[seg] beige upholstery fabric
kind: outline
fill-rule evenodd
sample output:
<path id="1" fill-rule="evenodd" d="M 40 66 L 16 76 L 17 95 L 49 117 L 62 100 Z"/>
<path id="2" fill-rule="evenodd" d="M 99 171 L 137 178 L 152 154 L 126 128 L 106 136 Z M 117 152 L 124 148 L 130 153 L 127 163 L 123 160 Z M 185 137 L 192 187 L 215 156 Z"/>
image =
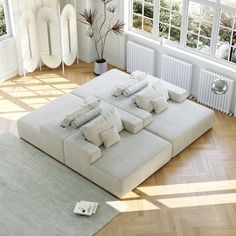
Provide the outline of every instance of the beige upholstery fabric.
<path id="1" fill-rule="evenodd" d="M 169 107 L 169 105 L 165 97 L 163 96 L 157 98 L 153 100 L 152 99 L 152 104 L 154 108 L 155 113 L 159 114 L 160 113 L 165 110 Z"/>
<path id="2" fill-rule="evenodd" d="M 91 179 L 96 183 L 110 192 L 119 197 L 122 197 L 155 172 L 170 160 L 172 149 L 170 143 L 142 129 L 138 134 L 132 135 L 125 131 L 120 132 L 121 140 L 119 142 L 107 149 L 102 148 L 102 157 L 91 165 Z"/>
<path id="3" fill-rule="evenodd" d="M 139 118 L 120 109 L 118 109 L 123 125 L 126 131 L 131 132 L 129 133 L 133 134 L 137 133 L 143 129 L 143 121 Z"/>
<path id="4" fill-rule="evenodd" d="M 117 84 L 113 87 L 112 94 L 113 96 L 117 97 L 122 95 L 124 90 L 125 90 L 130 87 L 136 83 L 137 83 L 137 81 L 130 79 L 126 79 L 128 80 L 119 84 Z"/>
<path id="5" fill-rule="evenodd" d="M 129 87 L 123 91 L 123 95 L 126 97 L 128 97 L 143 89 L 148 86 L 148 81 L 144 80 L 143 80 L 141 81 L 140 81 Z"/>
<path id="6" fill-rule="evenodd" d="M 125 96 L 116 97 L 112 96 L 109 92 L 105 92 L 97 95 L 98 97 L 107 102 L 114 105 L 114 106 L 118 107 L 123 110 L 130 113 L 135 116 L 143 120 L 143 127 L 145 127 L 151 123 L 152 121 L 152 115 L 148 112 L 139 108 L 134 104 L 132 102 L 132 97 L 123 97 Z"/>
<path id="7" fill-rule="evenodd" d="M 92 177 L 91 176 L 91 170 L 90 166 L 95 162 L 101 157 L 101 150 L 95 145 L 85 140 L 81 131 L 78 131 L 64 140 L 65 163 L 65 164 L 77 172 L 83 175 L 88 178 Z"/>
<path id="8" fill-rule="evenodd" d="M 128 74 L 116 69 L 112 69 L 102 75 L 97 77 L 94 79 L 87 82 L 78 88 L 71 92 L 73 93 L 73 94 L 82 98 L 85 98 L 89 96 L 96 95 L 99 93 L 104 92 L 109 92 L 110 95 L 112 95 L 112 92 L 114 85 L 122 83 L 127 81 L 130 77 Z"/>
<path id="9" fill-rule="evenodd" d="M 167 89 L 165 85 L 162 80 L 159 80 L 159 81 L 153 84 L 152 86 L 156 91 L 159 95 L 160 96 L 164 96 L 166 100 L 169 100 L 169 94 Z"/>
<path id="10" fill-rule="evenodd" d="M 102 141 L 105 147 L 105 148 L 109 148 L 113 145 L 120 141 L 120 137 L 118 132 L 115 126 L 112 126 L 112 127 L 106 130 L 101 133 L 100 134 Z"/>
<path id="11" fill-rule="evenodd" d="M 138 93 L 134 95 L 136 106 L 148 112 L 152 112 L 154 108 L 152 103 L 152 99 L 153 100 L 158 97 L 162 95 L 163 94 L 159 94 L 153 87 L 149 87 L 143 90 L 144 91 L 138 92 Z"/>
<path id="12" fill-rule="evenodd" d="M 101 114 L 102 110 L 100 107 L 97 107 L 93 109 L 88 111 L 88 112 L 82 115 L 75 119 L 71 122 L 71 127 L 75 129 L 76 129 L 81 126 L 95 118 Z"/>
<path id="13" fill-rule="evenodd" d="M 173 147 L 173 151 L 172 156 L 175 156 L 195 140 L 203 134 L 209 129 L 213 126 L 214 112 L 211 110 L 193 102 L 187 100 L 181 103 L 169 102 L 169 108 L 161 113 L 157 114 L 153 113 L 153 122 L 148 126 L 145 129 L 168 141 L 172 143 Z"/>
<path id="14" fill-rule="evenodd" d="M 19 136 L 23 138 L 27 141 L 40 148 L 41 150 L 40 140 L 41 142 L 39 126 L 45 122 L 52 119 L 56 117 L 60 117 L 61 121 L 62 121 L 65 115 L 70 113 L 74 111 L 80 107 L 83 102 L 83 99 L 79 98 L 79 97 L 72 94 L 66 94 L 53 101 L 39 109 L 36 110 L 28 114 L 17 121 L 18 127 Z"/>
<path id="15" fill-rule="evenodd" d="M 65 162 L 64 155 L 64 140 L 68 137 L 76 132 L 77 131 L 70 126 L 69 126 L 65 128 L 60 127 L 61 117 L 56 117 L 49 120 L 40 125 L 40 147 L 43 151 L 47 153 L 56 159 L 63 163 Z"/>
<path id="16" fill-rule="evenodd" d="M 118 113 L 116 109 L 114 107 L 112 110 L 107 112 L 96 118 L 87 124 L 82 127 L 82 131 L 86 139 L 90 142 L 98 146 L 100 146 L 102 145 L 102 141 L 100 135 L 100 133 L 110 128 L 114 125 L 115 125 L 119 133 L 124 128 L 122 122 Z"/>

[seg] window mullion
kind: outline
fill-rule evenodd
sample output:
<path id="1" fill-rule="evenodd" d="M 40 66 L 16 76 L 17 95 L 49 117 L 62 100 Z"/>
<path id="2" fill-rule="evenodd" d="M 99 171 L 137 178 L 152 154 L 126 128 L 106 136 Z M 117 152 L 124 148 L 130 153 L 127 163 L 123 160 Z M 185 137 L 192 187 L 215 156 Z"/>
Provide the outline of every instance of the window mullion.
<path id="1" fill-rule="evenodd" d="M 160 11 L 160 7 L 159 0 L 154 0 L 154 8 L 153 23 L 153 34 L 155 38 L 158 38 L 159 36 L 159 27 Z"/>
<path id="2" fill-rule="evenodd" d="M 217 7 L 213 10 L 215 10 L 214 13 L 212 28 L 211 41 L 210 55 L 213 59 L 215 56 L 215 55 L 217 48 L 217 42 L 219 30 L 220 24 L 220 13 L 221 11 L 219 7 Z"/>
<path id="3" fill-rule="evenodd" d="M 180 45 L 184 47 L 186 45 L 187 35 L 188 19 L 188 8 L 189 0 L 183 0 L 182 19 L 181 17 L 181 32 Z"/>

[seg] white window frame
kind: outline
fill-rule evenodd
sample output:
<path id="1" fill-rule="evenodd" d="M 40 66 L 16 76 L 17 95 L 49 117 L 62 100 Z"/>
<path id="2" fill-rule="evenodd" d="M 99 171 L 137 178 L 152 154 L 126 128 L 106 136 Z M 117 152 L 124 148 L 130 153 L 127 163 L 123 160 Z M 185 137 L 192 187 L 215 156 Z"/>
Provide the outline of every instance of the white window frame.
<path id="1" fill-rule="evenodd" d="M 2 41 L 12 36 L 11 28 L 10 19 L 9 8 L 8 1 L 6 0 L 2 0 L 4 11 L 5 19 L 7 34 L 0 36 L 0 41 Z"/>
<path id="2" fill-rule="evenodd" d="M 190 0 L 184 0 L 183 1 L 182 20 L 181 24 L 181 28 L 180 43 L 175 42 L 170 40 L 165 39 L 165 43 L 171 46 L 178 47 L 189 53 L 195 54 L 206 59 L 210 59 L 227 66 L 230 64 L 235 66 L 236 63 L 222 59 L 216 56 L 217 44 L 217 40 L 219 32 L 220 22 L 220 15 L 221 11 L 229 12 L 236 15 L 236 8 L 234 8 L 221 4 L 219 0 L 215 2 L 208 0 L 191 0 L 192 1 L 210 6 L 214 9 L 213 22 L 212 27 L 211 40 L 211 44 L 209 54 L 205 54 L 198 50 L 192 49 L 186 46 L 187 39 L 188 19 L 188 12 L 189 4 Z M 128 30 L 132 32 L 137 33 L 143 36 L 156 41 L 161 42 L 161 38 L 159 35 L 160 0 L 154 0 L 154 10 L 153 29 L 153 34 L 144 32 L 144 31 L 132 27 L 133 21 L 133 0 L 129 0 L 129 17 Z"/>

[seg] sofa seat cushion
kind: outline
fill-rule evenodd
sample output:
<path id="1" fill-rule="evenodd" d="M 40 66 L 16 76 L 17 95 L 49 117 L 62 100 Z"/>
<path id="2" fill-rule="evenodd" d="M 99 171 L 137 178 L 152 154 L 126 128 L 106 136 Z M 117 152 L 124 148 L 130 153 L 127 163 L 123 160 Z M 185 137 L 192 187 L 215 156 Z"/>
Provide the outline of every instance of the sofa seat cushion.
<path id="1" fill-rule="evenodd" d="M 63 163 L 65 163 L 64 152 L 64 140 L 68 137 L 76 132 L 76 129 L 74 129 L 70 126 L 66 127 L 65 128 L 61 127 L 61 120 L 64 118 L 61 116 L 59 116 L 47 121 L 40 125 L 40 148 L 45 152 L 53 157 Z"/>
<path id="2" fill-rule="evenodd" d="M 106 91 L 110 92 L 111 95 L 114 87 L 114 86 L 125 82 L 130 78 L 130 75 L 121 71 L 116 69 L 113 69 L 87 82 L 78 88 L 72 91 L 72 95 L 73 94 L 82 98 L 85 98 L 89 96 L 96 95 L 102 91 Z"/>
<path id="3" fill-rule="evenodd" d="M 59 117 L 60 115 L 61 121 L 62 121 L 65 115 L 66 115 L 76 110 L 83 103 L 83 99 L 79 98 L 79 97 L 72 94 L 65 94 L 57 99 L 34 111 L 30 113 L 18 120 L 18 129 L 20 137 L 24 138 L 27 141 L 40 148 L 41 148 L 40 143 L 40 131 L 39 129 L 40 125 L 54 118 L 55 117 Z"/>
<path id="4" fill-rule="evenodd" d="M 148 126 L 145 129 L 162 138 L 172 143 L 173 145 L 173 151 L 172 155 L 173 157 L 180 152 L 195 140 L 212 127 L 213 123 L 214 115 L 213 111 L 200 105 L 188 100 L 183 101 L 185 102 L 179 103 L 169 102 L 169 108 L 159 114 L 153 113 L 153 122 Z"/>
<path id="5" fill-rule="evenodd" d="M 107 149 L 101 147 L 102 157 L 91 165 L 91 176 L 93 181 L 115 195 L 121 197 L 133 189 L 169 161 L 171 157 L 172 147 L 170 143 L 142 129 L 138 134 L 132 135 L 125 131 L 120 132 L 121 138 L 119 142 Z"/>

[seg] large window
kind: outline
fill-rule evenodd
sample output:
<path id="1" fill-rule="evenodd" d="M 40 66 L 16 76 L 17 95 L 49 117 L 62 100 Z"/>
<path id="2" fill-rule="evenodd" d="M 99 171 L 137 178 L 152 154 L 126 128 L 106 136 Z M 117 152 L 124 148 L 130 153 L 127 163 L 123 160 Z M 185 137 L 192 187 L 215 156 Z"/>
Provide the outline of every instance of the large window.
<path id="1" fill-rule="evenodd" d="M 163 37 L 172 42 L 187 50 L 193 50 L 200 53 L 206 57 L 224 60 L 225 62 L 236 63 L 236 0 L 130 0 L 132 9 L 131 28 L 140 32 L 141 31 L 154 37 L 158 40 Z"/>
<path id="2" fill-rule="evenodd" d="M 9 33 L 9 28 L 8 15 L 6 11 L 7 9 L 7 1 L 1 0 L 0 1 L 0 38 L 4 38 L 3 37 L 8 35 Z"/>

